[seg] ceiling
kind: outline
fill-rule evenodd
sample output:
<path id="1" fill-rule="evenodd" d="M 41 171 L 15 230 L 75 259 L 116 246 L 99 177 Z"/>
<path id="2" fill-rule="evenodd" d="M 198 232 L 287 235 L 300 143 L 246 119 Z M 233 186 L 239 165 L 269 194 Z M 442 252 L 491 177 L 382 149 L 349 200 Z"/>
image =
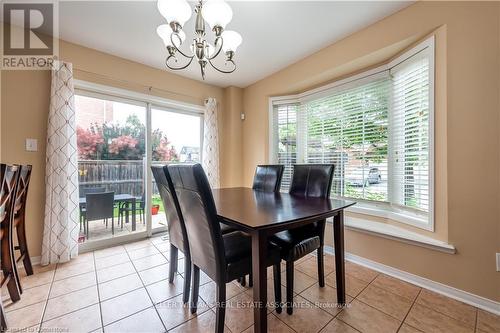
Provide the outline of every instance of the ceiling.
<path id="1" fill-rule="evenodd" d="M 229 1 L 233 11 L 233 19 L 226 28 L 237 31 L 243 36 L 243 44 L 238 48 L 235 58 L 238 67 L 233 74 L 221 74 L 210 68 L 207 72 L 205 82 L 223 87 L 232 86 L 245 87 L 321 49 L 326 46 L 387 16 L 413 3 L 406 1 L 346 1 L 342 2 L 326 1 Z M 69 1 L 59 3 L 59 33 L 61 39 L 161 69 L 165 69 L 164 61 L 167 53 L 160 38 L 156 35 L 156 27 L 165 22 L 156 7 L 156 1 Z M 195 62 L 188 69 L 174 73 L 201 81 L 200 68 Z M 185 31 L 188 37 L 193 35 L 194 15 L 185 25 Z M 209 39 L 213 40 L 210 32 Z"/>

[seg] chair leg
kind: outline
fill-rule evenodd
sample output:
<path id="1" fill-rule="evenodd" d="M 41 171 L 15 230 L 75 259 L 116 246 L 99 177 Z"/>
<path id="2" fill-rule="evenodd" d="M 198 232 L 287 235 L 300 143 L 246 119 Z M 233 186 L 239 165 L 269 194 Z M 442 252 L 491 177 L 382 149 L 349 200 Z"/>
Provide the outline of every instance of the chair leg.
<path id="1" fill-rule="evenodd" d="M 184 276 L 183 297 L 183 304 L 187 304 L 189 300 L 190 287 L 191 273 L 191 261 L 189 257 L 185 253 L 184 264 Z"/>
<path id="2" fill-rule="evenodd" d="M 287 312 L 290 316 L 293 312 L 293 296 L 294 274 L 294 263 L 292 260 L 286 262 L 286 304 Z"/>
<path id="3" fill-rule="evenodd" d="M 197 266 L 193 264 L 192 267 L 192 289 L 191 302 L 190 309 L 192 314 L 196 313 L 197 312 L 197 308 L 199 292 L 200 273 L 200 269 Z"/>
<path id="4" fill-rule="evenodd" d="M 216 294 L 217 292 L 216 299 L 216 323 L 215 332 L 218 333 L 223 333 L 224 331 L 225 312 L 226 308 L 226 285 L 224 281 L 220 281 L 217 285 L 216 290 L 217 288 Z"/>
<path id="5" fill-rule="evenodd" d="M 251 271 L 249 274 L 249 280 L 248 285 L 249 287 L 253 287 L 253 275 Z"/>
<path id="6" fill-rule="evenodd" d="M 111 224 L 112 231 L 112 235 L 114 235 L 114 217 L 112 217 L 111 222 L 112 226 Z M 106 218 L 106 222 L 107 224 L 107 220 Z"/>
<path id="7" fill-rule="evenodd" d="M 172 244 L 170 244 L 170 254 L 169 259 L 170 257 L 169 277 L 169 283 L 173 283 L 175 275 L 177 271 L 178 257 L 178 249 Z M 187 280 L 188 282 L 189 284 L 189 280 Z"/>
<path id="8" fill-rule="evenodd" d="M 4 332 L 7 331 L 8 328 L 7 321 L 4 308 L 3 309 L 3 304 L 4 303 L 0 302 L 0 332 Z"/>
<path id="9" fill-rule="evenodd" d="M 245 275 L 241 277 L 240 280 L 240 285 L 244 287 L 246 286 L 246 275 Z"/>
<path id="10" fill-rule="evenodd" d="M 325 284 L 324 263 L 324 251 L 323 246 L 320 246 L 317 251 L 317 260 L 318 268 L 319 286 L 324 288 Z"/>
<path id="11" fill-rule="evenodd" d="M 282 299 L 281 290 L 281 267 L 279 262 L 278 264 L 274 265 L 273 268 L 274 289 L 275 295 L 275 307 L 276 311 L 278 314 L 282 312 L 282 307 L 281 303 Z"/>
<path id="12" fill-rule="evenodd" d="M 23 264 L 27 275 L 33 275 L 33 270 L 31 260 L 30 258 L 28 249 L 26 236 L 25 231 L 25 223 L 24 218 L 23 216 L 23 220 L 21 223 L 17 228 L 17 232 L 19 248 L 21 256 L 25 256 L 23 258 Z"/>

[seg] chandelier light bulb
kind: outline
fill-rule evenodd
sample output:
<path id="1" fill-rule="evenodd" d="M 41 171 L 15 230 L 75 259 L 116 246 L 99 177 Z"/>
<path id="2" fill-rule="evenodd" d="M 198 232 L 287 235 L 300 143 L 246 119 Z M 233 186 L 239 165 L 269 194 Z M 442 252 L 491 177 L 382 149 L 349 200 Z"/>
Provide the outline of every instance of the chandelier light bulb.
<path id="1" fill-rule="evenodd" d="M 242 38 L 240 34 L 234 31 L 227 30 L 222 33 L 223 43 L 223 44 L 222 48 L 225 53 L 230 51 L 235 52 L 238 47 L 242 42 Z"/>
<path id="2" fill-rule="evenodd" d="M 202 11 L 202 16 L 212 29 L 218 25 L 224 29 L 229 22 L 231 21 L 233 14 L 231 7 L 223 0 L 209 0 L 203 4 Z"/>
<path id="3" fill-rule="evenodd" d="M 164 24 L 157 27 L 157 33 L 159 36 L 163 41 L 165 45 L 165 47 L 172 46 L 171 35 L 173 31 L 172 30 L 169 24 Z M 178 34 L 181 40 L 178 46 L 184 41 L 186 37 L 185 33 L 181 30 Z M 173 36 L 174 43 L 178 44 L 177 43 L 178 39 L 176 36 Z"/>
<path id="4" fill-rule="evenodd" d="M 167 21 L 169 23 L 173 22 L 177 22 L 180 26 L 184 26 L 185 22 L 189 20 L 192 14 L 192 10 L 189 4 L 186 0 L 158 0 L 157 6 L 160 13 Z"/>

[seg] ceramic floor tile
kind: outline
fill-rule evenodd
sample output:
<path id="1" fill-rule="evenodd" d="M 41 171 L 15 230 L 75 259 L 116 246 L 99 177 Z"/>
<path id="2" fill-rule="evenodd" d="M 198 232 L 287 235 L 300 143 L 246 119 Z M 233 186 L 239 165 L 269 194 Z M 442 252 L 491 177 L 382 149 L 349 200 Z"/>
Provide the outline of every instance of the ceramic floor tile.
<path id="1" fill-rule="evenodd" d="M 44 332 L 91 332 L 101 327 L 101 316 L 99 304 L 94 305 L 90 306 L 79 310 L 48 321 L 43 322 L 40 329 Z"/>
<path id="2" fill-rule="evenodd" d="M 130 261 L 125 263 L 121 264 L 102 269 L 97 271 L 98 283 L 102 283 L 121 277 L 131 274 L 136 272 L 134 267 Z"/>
<path id="3" fill-rule="evenodd" d="M 214 307 L 216 300 L 216 282 L 210 282 L 200 287 L 199 294 L 208 305 L 210 307 Z M 236 283 L 226 283 L 226 299 L 229 300 L 239 294 L 245 292 L 246 289 L 240 285 Z"/>
<path id="4" fill-rule="evenodd" d="M 478 310 L 477 324 L 477 328 L 485 332 L 489 333 L 500 332 L 500 316 L 487 312 L 483 310 Z"/>
<path id="5" fill-rule="evenodd" d="M 346 294 L 352 297 L 356 297 L 362 290 L 368 286 L 368 283 L 364 281 L 358 279 L 352 276 L 346 274 L 345 277 L 345 282 Z M 333 274 L 328 275 L 325 279 L 326 284 L 336 288 L 336 277 L 335 273 L 331 273 Z"/>
<path id="6" fill-rule="evenodd" d="M 140 276 L 145 285 L 148 285 L 168 278 L 169 272 L 169 267 L 168 263 L 163 265 L 158 266 L 139 272 Z"/>
<path id="7" fill-rule="evenodd" d="M 103 321 L 104 326 L 126 317 L 152 306 L 152 303 L 145 289 L 141 288 L 102 302 L 101 305 Z"/>
<path id="8" fill-rule="evenodd" d="M 127 253 L 118 253 L 120 254 L 115 254 L 113 255 L 95 259 L 95 265 L 97 270 L 99 270 L 108 267 L 114 266 L 119 264 L 128 262 L 130 260 Z"/>
<path id="9" fill-rule="evenodd" d="M 359 300 L 373 307 L 402 321 L 405 317 L 410 309 L 413 302 L 406 298 L 402 297 L 380 288 L 370 285 L 356 298 Z"/>
<path id="10" fill-rule="evenodd" d="M 379 273 L 375 271 L 365 267 L 353 263 L 346 260 L 345 265 L 346 274 L 348 274 L 358 279 L 369 283 L 375 279 L 379 274 Z"/>
<path id="11" fill-rule="evenodd" d="M 198 333 L 215 332 L 215 324 L 216 316 L 213 311 L 208 311 L 198 316 L 193 318 L 181 325 L 169 331 L 169 333 Z M 232 333 L 226 325 L 224 331 L 226 333 Z"/>
<path id="12" fill-rule="evenodd" d="M 302 297 L 299 296 L 294 299 L 294 305 L 293 314 L 289 315 L 284 311 L 280 314 L 275 314 L 278 318 L 298 333 L 305 332 L 311 333 L 318 332 L 333 318 L 330 314 L 315 306 Z"/>
<path id="13" fill-rule="evenodd" d="M 50 283 L 52 282 L 55 274 L 55 270 L 47 270 L 49 271 L 36 272 L 35 271 L 33 275 L 23 277 L 21 278 L 21 282 L 24 290 L 27 290 L 34 287 Z"/>
<path id="14" fill-rule="evenodd" d="M 155 246 L 160 252 L 165 253 L 170 251 L 170 244 L 167 242 L 163 242 L 161 243 L 156 243 L 154 244 Z"/>
<path id="15" fill-rule="evenodd" d="M 340 312 L 337 318 L 351 326 L 359 331 L 368 333 L 375 332 L 373 333 L 383 332 L 388 333 L 397 331 L 401 323 L 400 321 L 376 309 L 357 300 L 354 300 L 347 308 Z"/>
<path id="16" fill-rule="evenodd" d="M 151 246 L 154 244 L 148 239 L 144 239 L 146 240 L 143 240 L 131 243 L 124 245 L 124 248 L 129 252 L 146 247 Z"/>
<path id="17" fill-rule="evenodd" d="M 95 271 L 91 271 L 91 272 L 71 277 L 66 279 L 55 281 L 52 285 L 49 297 L 52 298 L 59 296 L 82 289 L 87 288 L 96 284 L 97 283 Z"/>
<path id="18" fill-rule="evenodd" d="M 156 255 L 149 256 L 142 258 L 134 260 L 132 262 L 138 271 L 140 271 L 144 270 L 168 263 L 168 260 L 161 254 L 154 254 Z"/>
<path id="19" fill-rule="evenodd" d="M 400 328 L 398 332 L 399 333 L 422 333 L 422 331 L 418 330 L 415 328 L 405 323 L 403 323 Z"/>
<path id="20" fill-rule="evenodd" d="M 288 326 L 283 322 L 277 318 L 274 314 L 270 314 L 267 319 L 268 321 L 268 332 L 271 333 L 294 333 L 295 331 Z M 254 326 L 249 327 L 251 328 L 246 329 L 243 333 L 253 333 L 254 331 Z"/>
<path id="21" fill-rule="evenodd" d="M 9 329 L 13 331 L 12 332 L 36 325 L 40 323 L 42 318 L 43 313 L 45 306 L 45 302 L 41 302 L 39 303 L 33 304 L 23 308 L 6 313 L 7 321 L 9 325 Z"/>
<path id="22" fill-rule="evenodd" d="M 253 303 L 253 298 L 246 294 L 245 292 L 234 297 L 226 302 L 226 306 L 225 323 L 229 329 L 233 332 L 241 332 L 246 329 L 253 325 L 253 311 L 251 311 Z"/>
<path id="23" fill-rule="evenodd" d="M 317 257 L 312 257 L 314 258 L 309 258 L 306 260 L 296 265 L 296 269 L 316 279 L 318 279 Z M 324 270 L 325 276 L 328 275 L 334 271 L 334 263 L 332 259 L 331 261 L 330 255 L 329 257 L 325 257 L 324 262 Z"/>
<path id="24" fill-rule="evenodd" d="M 358 331 L 352 327 L 345 323 L 337 319 L 333 319 L 330 323 L 321 330 L 321 333 L 357 333 L 360 331 Z"/>
<path id="25" fill-rule="evenodd" d="M 156 248 L 155 246 L 151 244 L 145 247 L 133 250 L 128 252 L 128 254 L 131 260 L 139 259 L 157 254 L 161 254 L 160 253 Z"/>
<path id="26" fill-rule="evenodd" d="M 77 265 L 65 264 L 61 264 L 57 267 L 54 279 L 56 281 L 64 279 L 78 275 L 90 272 L 95 270 L 94 263 L 93 261 L 87 261 L 81 263 Z"/>
<path id="27" fill-rule="evenodd" d="M 296 270 L 294 270 L 294 285 L 293 287 L 294 293 L 299 293 L 306 289 L 312 285 L 317 283 L 317 279 L 313 278 L 310 276 L 305 274 L 300 271 Z M 284 274 L 281 274 L 281 281 L 282 285 L 286 286 L 286 273 L 282 273 Z"/>
<path id="28" fill-rule="evenodd" d="M 108 256 L 114 255 L 122 253 L 125 253 L 125 247 L 121 245 L 117 246 L 94 251 L 94 255 L 95 259 L 102 258 Z"/>
<path id="29" fill-rule="evenodd" d="M 174 279 L 173 283 L 169 283 L 169 280 L 167 279 L 162 280 L 149 285 L 146 288 L 150 296 L 155 304 L 159 303 L 179 295 L 183 293 L 183 288 L 184 280 L 182 276 L 176 275 Z"/>
<path id="30" fill-rule="evenodd" d="M 136 273 L 129 275 L 99 284 L 99 296 L 101 301 L 109 299 L 113 297 L 118 296 L 143 287 L 142 281 Z"/>
<path id="31" fill-rule="evenodd" d="M 44 301 L 48 298 L 50 288 L 50 284 L 46 284 L 29 289 L 25 290 L 21 295 L 21 299 L 18 301 L 13 303 L 9 297 L 4 303 L 4 310 L 7 312 L 22 308 L 30 305 Z"/>
<path id="32" fill-rule="evenodd" d="M 398 295 L 406 298 L 412 301 L 414 301 L 420 292 L 421 288 L 412 284 L 406 282 L 384 274 L 379 274 L 371 284 L 377 287 L 391 292 Z"/>
<path id="33" fill-rule="evenodd" d="M 97 286 L 94 286 L 87 288 L 67 294 L 54 298 L 49 299 L 45 312 L 43 320 L 46 321 L 63 315 L 88 306 L 94 304 L 98 303 L 98 299 Z"/>
<path id="34" fill-rule="evenodd" d="M 471 327 L 475 328 L 476 318 L 476 309 L 472 306 L 466 304 L 447 297 L 425 289 L 421 291 L 421 292 L 417 298 L 416 302 L 429 308 L 458 320 L 466 324 Z"/>
<path id="35" fill-rule="evenodd" d="M 163 325 L 154 307 L 150 307 L 137 313 L 133 315 L 120 320 L 103 328 L 106 333 L 110 332 L 123 333 L 128 332 L 133 333 L 137 333 L 142 332 L 146 333 L 167 332 Z"/>
<path id="36" fill-rule="evenodd" d="M 317 285 L 313 285 L 301 293 L 300 296 L 324 310 L 334 316 L 338 314 L 342 310 L 337 304 L 337 291 L 335 288 L 325 285 L 325 287 L 321 288 Z M 348 303 L 352 302 L 352 297 L 346 295 L 347 301 Z"/>
<path id="37" fill-rule="evenodd" d="M 409 313 L 405 321 L 409 325 L 422 331 L 427 332 L 446 333 L 444 332 L 465 333 L 474 331 L 474 329 L 457 320 L 435 311 L 419 304 L 415 303 Z"/>
<path id="38" fill-rule="evenodd" d="M 197 313 L 193 314 L 190 312 L 189 305 L 182 304 L 182 295 L 180 295 L 160 303 L 155 306 L 162 320 L 165 327 L 170 330 L 180 325 L 190 319 L 200 315 L 209 310 L 208 306 L 204 303 L 202 299 L 199 299 L 198 304 L 198 308 Z"/>

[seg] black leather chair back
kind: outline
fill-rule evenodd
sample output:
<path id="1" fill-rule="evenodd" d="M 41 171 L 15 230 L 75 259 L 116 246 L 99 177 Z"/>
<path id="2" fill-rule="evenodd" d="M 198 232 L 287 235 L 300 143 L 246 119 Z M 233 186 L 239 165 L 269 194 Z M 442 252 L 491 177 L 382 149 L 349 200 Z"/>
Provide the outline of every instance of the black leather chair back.
<path id="1" fill-rule="evenodd" d="M 177 196 L 185 224 L 190 248 L 191 259 L 192 263 L 201 269 L 211 278 L 215 281 L 220 281 L 224 278 L 222 275 L 226 267 L 224 247 L 220 226 L 217 216 L 215 204 L 210 186 L 204 170 L 200 164 L 173 164 L 168 167 Z"/>
<path id="2" fill-rule="evenodd" d="M 86 193 L 86 219 L 89 221 L 98 220 L 108 218 L 113 218 L 114 212 L 114 192 L 105 192 L 101 193 Z"/>
<path id="3" fill-rule="evenodd" d="M 258 165 L 255 172 L 252 189 L 267 192 L 279 192 L 284 169 L 284 165 Z"/>
<path id="4" fill-rule="evenodd" d="M 173 245 L 185 253 L 189 253 L 189 249 L 186 230 L 182 214 L 180 208 L 175 190 L 167 166 L 152 166 L 151 168 L 161 198 L 163 203 L 168 226 L 169 240 Z"/>
<path id="5" fill-rule="evenodd" d="M 334 170 L 334 164 L 298 164 L 293 166 L 293 175 L 289 193 L 295 195 L 314 197 L 329 198 Z"/>

